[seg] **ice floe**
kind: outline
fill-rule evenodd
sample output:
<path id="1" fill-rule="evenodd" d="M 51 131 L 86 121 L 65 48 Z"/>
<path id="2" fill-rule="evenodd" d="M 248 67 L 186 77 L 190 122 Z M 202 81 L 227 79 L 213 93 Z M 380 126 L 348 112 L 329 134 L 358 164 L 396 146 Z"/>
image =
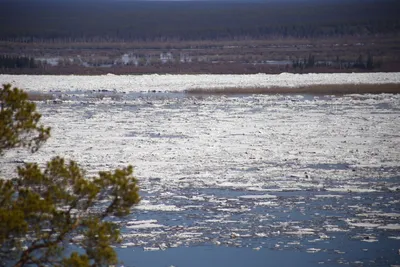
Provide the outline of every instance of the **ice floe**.
<path id="1" fill-rule="evenodd" d="M 308 250 L 307 248 L 307 253 L 316 253 L 321 251 L 321 249 L 319 248 L 309 248 Z"/>
<path id="2" fill-rule="evenodd" d="M 181 211 L 184 209 L 180 208 L 179 208 L 173 205 L 159 204 L 154 204 L 142 203 L 137 206 L 134 208 L 139 210 L 154 211 Z"/>
<path id="3" fill-rule="evenodd" d="M 142 221 L 133 221 L 127 222 L 126 228 L 133 229 L 138 229 L 153 228 L 157 228 L 164 227 L 164 225 L 158 224 L 157 225 L 157 220 L 144 220 Z"/>
<path id="4" fill-rule="evenodd" d="M 278 198 L 274 195 L 265 194 L 263 195 L 244 195 L 239 197 L 239 198 L 246 199 L 273 199 Z"/>
<path id="5" fill-rule="evenodd" d="M 346 221 L 349 225 L 354 227 L 369 228 L 375 228 L 381 226 L 381 224 L 368 222 L 354 222 L 350 220 L 347 219 Z"/>
<path id="6" fill-rule="evenodd" d="M 400 230 L 400 224 L 396 223 L 397 224 L 392 224 L 382 225 L 378 226 L 378 229 L 391 230 Z"/>

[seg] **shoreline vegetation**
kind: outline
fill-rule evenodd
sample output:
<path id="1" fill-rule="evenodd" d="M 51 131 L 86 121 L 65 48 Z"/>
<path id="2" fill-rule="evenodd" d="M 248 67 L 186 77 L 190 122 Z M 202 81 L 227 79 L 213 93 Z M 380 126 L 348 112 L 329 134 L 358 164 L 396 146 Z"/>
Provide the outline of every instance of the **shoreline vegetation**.
<path id="1" fill-rule="evenodd" d="M 33 92 L 26 92 L 28 96 L 28 100 L 33 101 L 42 101 L 55 100 L 55 97 L 51 94 L 47 93 Z"/>
<path id="2" fill-rule="evenodd" d="M 385 93 L 396 94 L 400 93 L 400 84 L 396 83 L 390 83 L 386 84 L 330 84 L 310 85 L 290 87 L 275 86 L 267 87 L 252 87 L 248 88 L 244 87 L 211 88 L 198 88 L 185 90 L 185 93 L 191 95 L 225 95 L 270 94 L 301 94 L 324 95 L 334 95 L 357 94 L 380 94 Z"/>
<path id="3" fill-rule="evenodd" d="M 386 84 L 327 84 L 309 85 L 289 87 L 289 86 L 251 87 L 236 87 L 214 88 L 199 88 L 189 89 L 182 92 L 184 94 L 189 96 L 222 95 L 252 95 L 256 94 L 273 95 L 292 95 L 297 94 L 320 95 L 338 95 L 361 94 L 400 94 L 400 83 L 388 83 Z M 29 101 L 57 101 L 57 97 L 50 93 L 32 92 L 27 92 Z M 100 95 L 95 98 L 100 100 L 104 98 Z M 113 96 L 114 100 L 121 99 L 117 96 Z"/>

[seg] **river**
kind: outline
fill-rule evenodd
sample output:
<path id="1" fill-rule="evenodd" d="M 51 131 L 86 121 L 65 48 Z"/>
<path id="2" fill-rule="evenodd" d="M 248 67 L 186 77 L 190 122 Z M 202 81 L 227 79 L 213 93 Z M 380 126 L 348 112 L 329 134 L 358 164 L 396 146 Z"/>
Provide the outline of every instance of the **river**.
<path id="1" fill-rule="evenodd" d="M 10 82 L 29 91 L 52 93 L 56 100 L 37 102 L 44 124 L 52 128 L 52 137 L 40 151 L 32 155 L 23 152 L 6 154 L 3 163 L 11 169 L 15 162 L 32 161 L 43 163 L 57 155 L 76 160 L 90 173 L 133 164 L 140 183 L 142 202 L 132 210 L 132 214 L 120 222 L 124 239 L 116 248 L 125 266 L 383 266 L 400 265 L 400 231 L 400 95 L 387 94 L 371 95 L 204 95 L 198 96 L 185 94 L 185 89 L 212 85 L 212 79 L 217 86 L 250 86 L 282 82 L 294 85 L 337 80 L 342 83 L 366 82 L 375 83 L 399 80 L 399 74 L 382 74 L 379 78 L 358 74 L 353 77 L 326 74 L 302 76 L 288 74 L 272 76 L 259 74 L 251 77 L 243 75 L 185 76 L 174 75 L 118 76 L 0 76 L 2 82 Z"/>

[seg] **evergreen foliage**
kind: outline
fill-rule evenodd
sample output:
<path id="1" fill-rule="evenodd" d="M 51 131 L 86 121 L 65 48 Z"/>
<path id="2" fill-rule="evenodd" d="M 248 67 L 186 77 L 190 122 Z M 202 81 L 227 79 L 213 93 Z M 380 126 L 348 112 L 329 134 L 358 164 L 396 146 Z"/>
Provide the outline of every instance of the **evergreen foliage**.
<path id="1" fill-rule="evenodd" d="M 10 84 L 5 84 L 0 91 L 0 156 L 5 150 L 18 147 L 29 147 L 34 152 L 38 149 L 41 144 L 46 141 L 50 134 L 50 128 L 46 128 L 38 125 L 41 115 L 36 112 L 35 104 L 29 101 L 26 93 L 16 88 L 12 88 Z"/>
<path id="2" fill-rule="evenodd" d="M 118 226 L 106 219 L 111 216 L 121 217 L 129 214 L 132 206 L 140 201 L 138 191 L 137 180 L 133 175 L 133 170 L 132 166 L 112 171 L 99 172 L 96 177 L 88 177 L 75 161 L 67 161 L 60 157 L 55 157 L 42 168 L 36 163 L 26 163 L 17 169 L 18 177 L 14 179 L 0 178 L 0 263 L 9 266 L 107 266 L 118 262 L 117 256 L 111 245 L 121 240 Z M 49 137 L 50 129 L 38 126 L 40 114 L 36 112 L 35 104 L 28 101 L 26 93 L 19 89 L 7 84 L 0 91 L 1 110 L 0 115 L 0 145 L 2 156 L 8 150 L 23 146 L 28 146 L 34 151 Z M 69 256 L 64 249 L 71 244 L 83 249 L 84 253 L 73 252 Z"/>

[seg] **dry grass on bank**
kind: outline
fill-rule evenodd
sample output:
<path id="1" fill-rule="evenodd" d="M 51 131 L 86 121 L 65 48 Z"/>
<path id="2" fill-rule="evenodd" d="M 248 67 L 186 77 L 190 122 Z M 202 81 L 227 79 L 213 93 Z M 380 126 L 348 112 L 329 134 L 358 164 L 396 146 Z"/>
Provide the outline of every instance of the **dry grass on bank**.
<path id="1" fill-rule="evenodd" d="M 392 93 L 396 94 L 400 92 L 400 84 L 327 84 L 325 85 L 311 85 L 295 87 L 281 87 L 277 86 L 269 87 L 262 87 L 244 88 L 240 87 L 220 88 L 206 89 L 208 88 L 199 88 L 191 89 L 184 91 L 188 94 L 218 94 L 222 95 L 245 94 L 298 94 L 333 95 L 356 94 L 369 94 Z"/>
<path id="2" fill-rule="evenodd" d="M 27 92 L 28 96 L 28 99 L 32 101 L 41 101 L 54 100 L 54 96 L 50 94 L 37 92 Z"/>

